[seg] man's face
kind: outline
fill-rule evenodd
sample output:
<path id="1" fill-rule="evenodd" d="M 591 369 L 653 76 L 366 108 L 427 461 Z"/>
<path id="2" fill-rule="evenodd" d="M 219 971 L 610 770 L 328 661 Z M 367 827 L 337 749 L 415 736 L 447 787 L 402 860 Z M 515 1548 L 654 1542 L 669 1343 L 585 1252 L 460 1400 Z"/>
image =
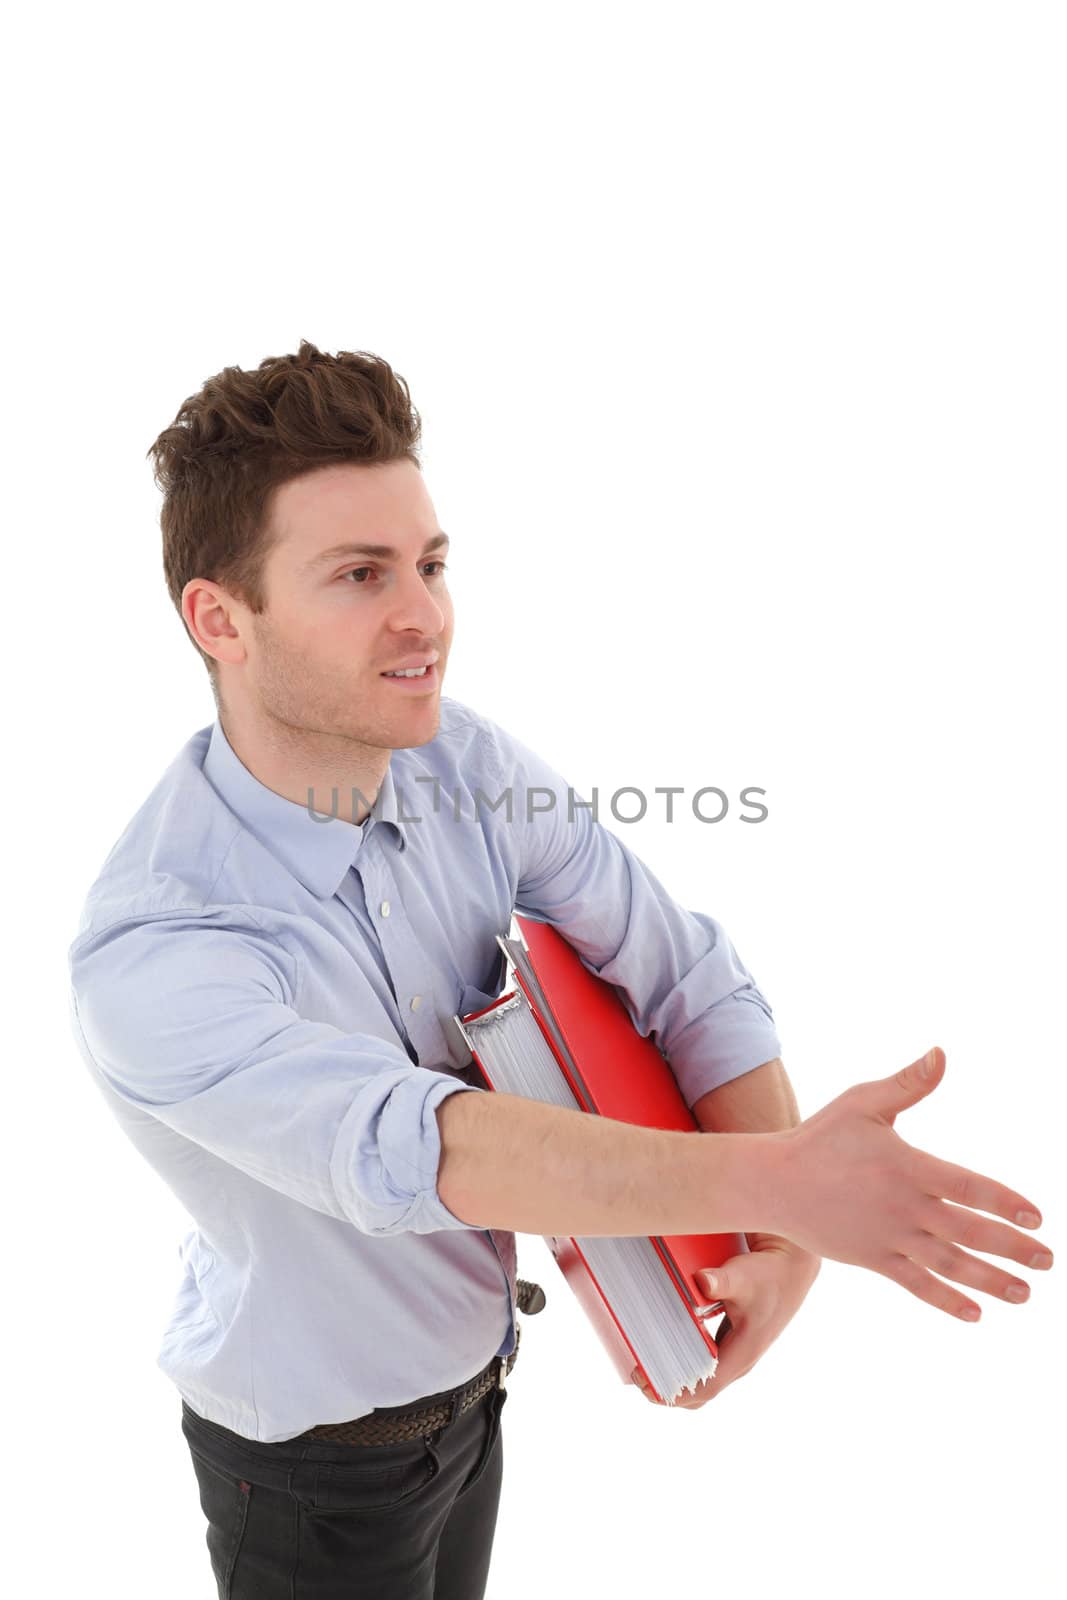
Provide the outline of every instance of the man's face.
<path id="1" fill-rule="evenodd" d="M 453 631 L 453 607 L 442 572 L 448 548 L 418 466 L 403 459 L 375 466 L 331 465 L 284 484 L 274 495 L 271 520 L 277 536 L 264 568 L 266 611 L 246 616 L 245 684 L 263 712 L 298 730 L 336 736 L 390 750 L 418 746 L 433 738 L 439 725 L 441 688 Z M 388 678 L 384 671 L 436 655 L 424 678 Z M 390 547 L 391 554 L 363 552 L 358 546 Z"/>

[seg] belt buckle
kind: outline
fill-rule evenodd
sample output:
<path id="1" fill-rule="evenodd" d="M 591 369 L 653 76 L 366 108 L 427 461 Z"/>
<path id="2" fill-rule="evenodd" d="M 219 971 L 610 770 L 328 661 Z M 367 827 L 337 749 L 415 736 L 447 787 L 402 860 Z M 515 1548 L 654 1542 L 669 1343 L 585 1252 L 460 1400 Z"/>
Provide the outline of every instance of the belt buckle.
<path id="1" fill-rule="evenodd" d="M 501 1390 L 505 1390 L 505 1381 L 507 1373 L 507 1356 L 497 1356 L 498 1368 L 496 1387 Z"/>

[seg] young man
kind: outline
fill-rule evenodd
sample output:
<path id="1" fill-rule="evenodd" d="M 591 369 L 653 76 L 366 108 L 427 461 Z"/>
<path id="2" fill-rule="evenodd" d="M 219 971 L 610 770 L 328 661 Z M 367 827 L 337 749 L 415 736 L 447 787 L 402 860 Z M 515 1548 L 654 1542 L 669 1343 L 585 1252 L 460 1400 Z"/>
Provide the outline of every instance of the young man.
<path id="1" fill-rule="evenodd" d="M 223 371 L 186 402 L 151 448 L 161 489 L 164 569 L 171 597 L 210 673 L 218 717 L 186 742 L 115 845 L 90 891 L 71 951 L 72 1021 L 86 1063 L 121 1126 L 195 1219 L 181 1246 L 185 1273 L 157 1362 L 178 1388 L 220 1594 L 277 1597 L 365 1593 L 381 1600 L 477 1600 L 487 1577 L 503 1470 L 500 1417 L 524 1308 L 513 1231 L 577 1236 L 745 1231 L 749 1252 L 728 1262 L 717 1290 L 732 1314 L 715 1380 L 684 1404 L 696 1407 L 753 1365 L 802 1304 L 824 1254 L 881 1272 L 953 1314 L 972 1304 L 925 1269 L 1001 1294 L 1011 1278 L 947 1243 L 970 1226 L 976 1247 L 1030 1263 L 1034 1239 L 939 1199 L 948 1192 L 1014 1221 L 1025 1198 L 914 1150 L 892 1133 L 892 1117 L 932 1088 L 917 1063 L 888 1081 L 858 1085 L 801 1125 L 769 1007 L 719 922 L 681 907 L 541 758 L 486 716 L 441 694 L 455 624 L 445 576 L 448 547 L 417 462 L 419 423 L 402 378 L 366 354 L 326 355 L 304 341 L 296 355 Z M 503 977 L 496 940 L 516 910 L 555 923 L 591 968 L 619 987 L 637 1027 L 655 1037 L 707 1139 L 643 1129 L 480 1089 L 452 1017 L 493 999 Z"/>

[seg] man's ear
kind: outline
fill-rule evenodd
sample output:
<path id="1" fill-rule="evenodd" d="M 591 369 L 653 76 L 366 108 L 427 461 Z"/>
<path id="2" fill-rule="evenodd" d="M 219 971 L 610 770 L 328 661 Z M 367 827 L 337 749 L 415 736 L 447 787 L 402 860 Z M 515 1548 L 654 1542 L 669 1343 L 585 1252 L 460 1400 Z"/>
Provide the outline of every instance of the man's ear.
<path id="1" fill-rule="evenodd" d="M 224 589 L 208 580 L 192 579 L 186 584 L 182 598 L 182 613 L 187 627 L 197 643 L 203 648 L 209 644 L 213 647 L 206 651 L 217 661 L 243 662 L 247 653 L 232 618 L 240 603 Z"/>

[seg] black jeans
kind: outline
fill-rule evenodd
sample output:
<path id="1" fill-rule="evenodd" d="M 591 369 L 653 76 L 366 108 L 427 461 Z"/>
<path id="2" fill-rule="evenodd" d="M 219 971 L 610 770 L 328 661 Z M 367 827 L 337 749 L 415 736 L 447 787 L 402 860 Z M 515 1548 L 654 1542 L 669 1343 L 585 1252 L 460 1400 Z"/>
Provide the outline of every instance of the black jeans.
<path id="1" fill-rule="evenodd" d="M 182 1430 L 190 1450 L 207 1527 L 206 1540 L 220 1600 L 483 1600 L 501 1490 L 503 1456 L 500 1418 L 508 1390 L 496 1387 L 430 1437 L 375 1446 L 292 1440 L 266 1444 L 250 1440 L 201 1417 L 182 1400 Z M 443 1398 L 436 1394 L 402 1406 L 376 1408 L 375 1415 L 394 1415 Z"/>

